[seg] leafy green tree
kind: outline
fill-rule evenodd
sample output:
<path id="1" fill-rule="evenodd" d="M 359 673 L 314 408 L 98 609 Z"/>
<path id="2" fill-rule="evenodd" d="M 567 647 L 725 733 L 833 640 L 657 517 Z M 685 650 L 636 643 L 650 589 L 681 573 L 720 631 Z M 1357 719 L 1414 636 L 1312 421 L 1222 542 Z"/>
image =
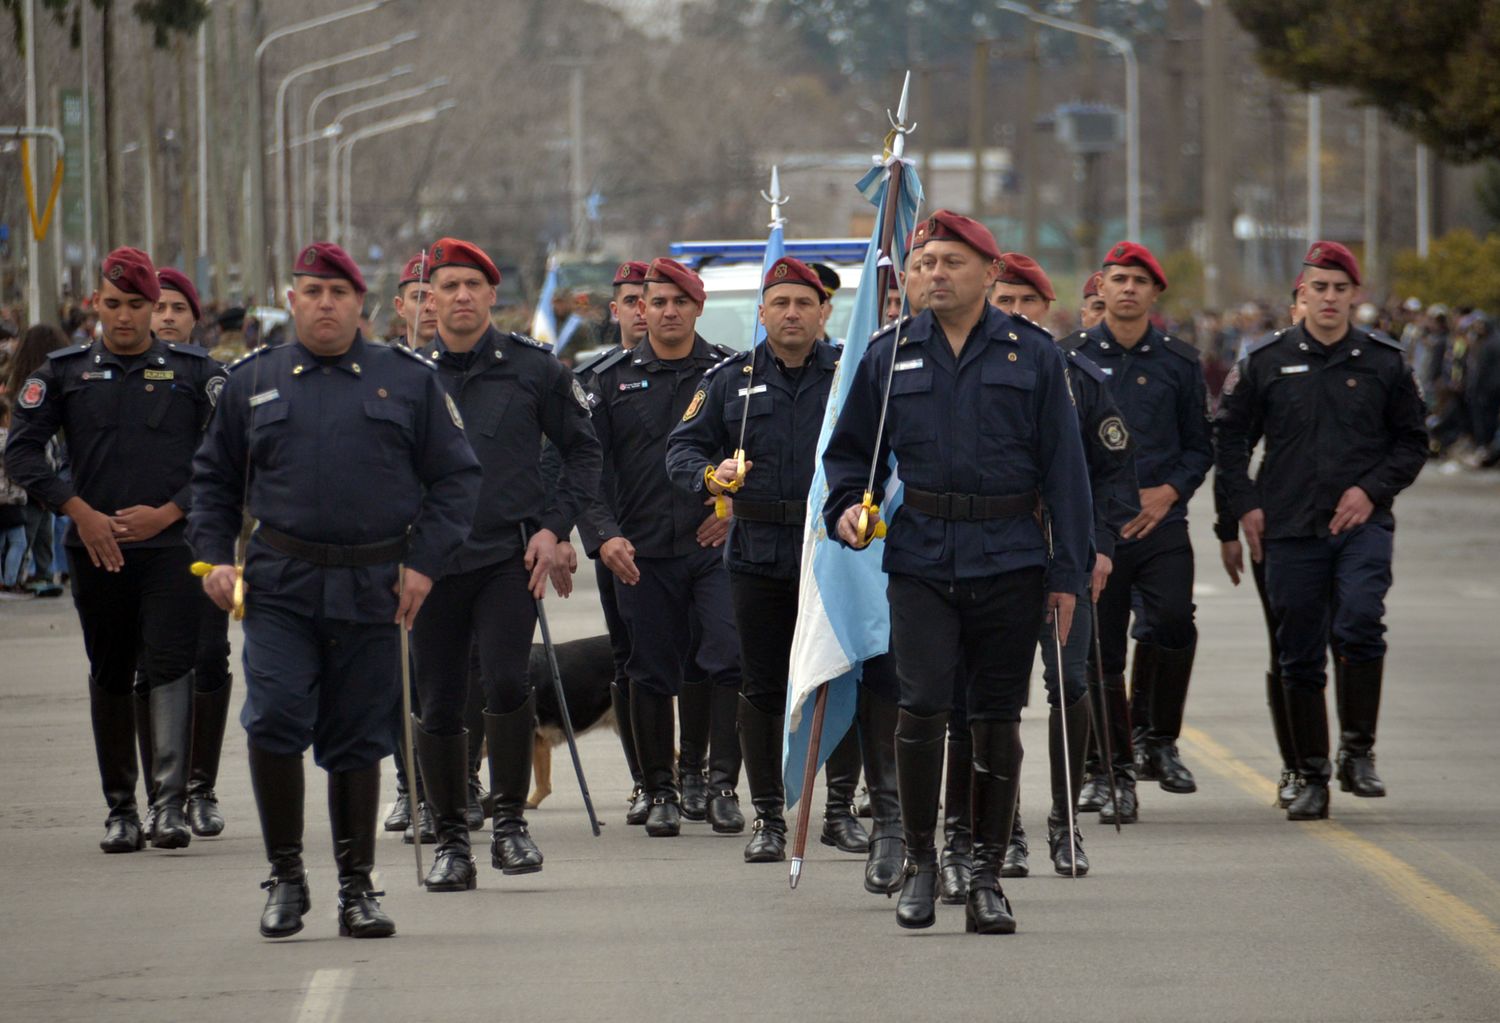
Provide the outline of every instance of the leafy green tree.
<path id="1" fill-rule="evenodd" d="M 1420 259 L 1414 251 L 1402 252 L 1395 260 L 1392 291 L 1397 294 L 1418 296 L 1423 302 L 1441 302 L 1451 307 L 1472 306 L 1492 311 L 1500 310 L 1500 234 L 1490 234 L 1481 239 L 1468 230 L 1456 230 L 1432 241 L 1427 259 Z"/>
<path id="2" fill-rule="evenodd" d="M 1452 162 L 1466 162 L 1500 155 L 1500 4 L 1494 0 L 1227 0 L 1230 10 L 1258 45 L 1258 59 L 1267 72 L 1304 90 L 1326 87 L 1349 89 Z"/>

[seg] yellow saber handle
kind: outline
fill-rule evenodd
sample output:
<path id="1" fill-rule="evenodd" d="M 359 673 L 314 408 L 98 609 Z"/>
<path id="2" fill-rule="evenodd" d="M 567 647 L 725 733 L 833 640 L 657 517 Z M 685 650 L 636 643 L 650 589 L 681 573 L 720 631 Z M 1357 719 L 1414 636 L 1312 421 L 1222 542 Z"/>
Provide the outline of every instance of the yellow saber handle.
<path id="1" fill-rule="evenodd" d="M 868 545 L 875 538 L 883 539 L 887 535 L 886 524 L 883 519 L 877 519 L 874 525 L 873 534 L 870 530 L 870 519 L 872 515 L 878 515 L 879 506 L 874 503 L 872 491 L 865 491 L 862 499 L 857 531 L 862 546 Z"/>
<path id="2" fill-rule="evenodd" d="M 243 575 L 243 569 L 239 566 L 235 566 L 236 579 L 233 591 L 233 602 L 232 617 L 236 620 L 243 620 L 245 611 L 244 603 L 245 589 Z M 203 578 L 209 575 L 217 566 L 205 562 L 199 561 L 192 563 L 190 570 L 195 577 Z"/>
<path id="3" fill-rule="evenodd" d="M 714 509 L 716 518 L 722 520 L 729 517 L 729 509 L 727 494 L 732 494 L 742 487 L 746 470 L 746 459 L 744 449 L 736 449 L 735 456 L 737 464 L 737 471 L 736 478 L 732 483 L 726 484 L 718 479 L 715 472 L 715 467 L 711 465 L 706 468 L 705 479 L 711 478 L 718 485 L 724 489 L 725 493 L 715 495 Z"/>

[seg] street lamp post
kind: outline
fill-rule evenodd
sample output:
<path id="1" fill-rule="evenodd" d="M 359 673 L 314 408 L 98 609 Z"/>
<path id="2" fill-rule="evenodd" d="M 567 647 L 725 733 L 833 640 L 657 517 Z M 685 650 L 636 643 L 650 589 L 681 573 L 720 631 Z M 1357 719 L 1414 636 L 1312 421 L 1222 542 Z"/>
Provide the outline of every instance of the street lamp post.
<path id="1" fill-rule="evenodd" d="M 291 264 L 288 249 L 288 216 L 290 212 L 286 177 L 287 171 L 285 113 L 287 93 L 292 82 L 303 76 L 341 64 L 387 52 L 396 46 L 419 38 L 420 33 L 410 30 L 385 41 L 307 63 L 296 68 L 282 78 L 277 88 L 274 111 L 277 184 L 275 266 L 278 274 Z"/>
<path id="2" fill-rule="evenodd" d="M 367 0 L 361 3 L 273 30 L 257 44 L 251 64 L 250 119 L 254 134 L 249 170 L 251 200 L 250 237 L 242 260 L 247 269 L 249 301 L 258 302 L 265 298 L 265 232 L 264 131 L 262 106 L 263 58 L 272 44 L 290 35 L 323 27 L 345 19 L 374 11 L 394 0 Z"/>
<path id="3" fill-rule="evenodd" d="M 327 99 L 379 85 L 411 73 L 415 68 L 411 65 L 402 65 L 383 73 L 332 86 L 319 92 L 310 102 L 305 120 L 306 136 L 309 142 L 304 163 L 304 180 L 306 184 L 301 224 L 298 229 L 299 237 L 309 234 L 314 230 L 316 189 L 314 183 L 316 179 L 316 145 L 310 141 L 320 137 L 316 125 L 316 114 L 319 107 Z M 299 143 L 294 139 L 290 144 L 294 147 Z"/>
<path id="4" fill-rule="evenodd" d="M 1126 90 L 1127 234 L 1132 240 L 1141 241 L 1140 131 L 1139 68 L 1133 46 L 1130 41 L 1114 32 L 1036 12 L 1026 4 L 1009 0 L 996 0 L 996 6 L 1003 10 L 1023 16 L 1038 24 L 1087 37 L 1107 44 L 1121 56 L 1125 66 Z"/>
<path id="5" fill-rule="evenodd" d="M 343 210 L 339 243 L 348 248 L 352 240 L 352 149 L 358 142 L 383 134 L 435 120 L 439 116 L 456 106 L 456 102 L 450 100 L 428 108 L 363 127 L 351 133 L 348 139 L 340 141 L 335 148 L 335 166 L 343 155 L 341 199 Z"/>
<path id="6" fill-rule="evenodd" d="M 144 194 L 144 224 L 145 249 L 148 254 L 155 252 L 154 215 L 154 175 L 149 151 L 140 142 L 131 142 L 120 149 L 121 155 L 128 155 L 135 152 L 142 152 Z"/>

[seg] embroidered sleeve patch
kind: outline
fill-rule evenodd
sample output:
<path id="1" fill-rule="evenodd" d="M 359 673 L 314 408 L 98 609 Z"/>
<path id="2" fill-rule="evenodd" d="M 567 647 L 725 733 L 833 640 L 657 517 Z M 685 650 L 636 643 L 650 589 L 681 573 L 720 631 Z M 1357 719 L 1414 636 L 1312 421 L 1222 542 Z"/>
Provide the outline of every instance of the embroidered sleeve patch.
<path id="1" fill-rule="evenodd" d="M 204 385 L 205 393 L 211 407 L 216 407 L 226 381 L 226 378 L 222 376 L 213 376 Z"/>
<path id="2" fill-rule="evenodd" d="M 461 430 L 465 427 L 458 408 L 451 395 L 445 393 L 444 397 L 445 403 L 451 419 L 456 427 Z"/>
<path id="3" fill-rule="evenodd" d="M 575 400 L 585 412 L 591 409 L 591 405 L 588 396 L 579 381 L 575 377 L 572 380 L 572 393 Z"/>
<path id="4" fill-rule="evenodd" d="M 1101 422 L 1098 428 L 1099 440 L 1105 449 L 1112 452 L 1119 452 L 1125 450 L 1129 439 L 1128 432 L 1120 416 L 1110 416 Z"/>
<path id="5" fill-rule="evenodd" d="M 18 405 L 25 409 L 33 409 L 39 406 L 45 398 L 46 392 L 46 382 L 33 376 L 25 381 L 18 398 Z"/>
<path id="6" fill-rule="evenodd" d="M 706 390 L 700 389 L 695 392 L 691 401 L 682 418 L 682 422 L 686 422 L 694 418 L 699 412 L 703 406 L 706 396 Z"/>

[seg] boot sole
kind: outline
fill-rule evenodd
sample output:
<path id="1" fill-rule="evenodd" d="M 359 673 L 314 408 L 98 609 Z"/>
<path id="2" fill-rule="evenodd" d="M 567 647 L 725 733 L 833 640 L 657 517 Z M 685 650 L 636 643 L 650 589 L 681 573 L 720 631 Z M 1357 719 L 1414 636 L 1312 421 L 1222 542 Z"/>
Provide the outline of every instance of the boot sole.
<path id="1" fill-rule="evenodd" d="M 981 930 L 976 922 L 971 918 L 966 918 L 966 933 L 971 933 L 985 935 L 1013 935 L 1016 931 L 1016 926 L 1014 922 L 996 927 L 992 927 Z"/>
<path id="2" fill-rule="evenodd" d="M 1288 813 L 1287 818 L 1290 821 L 1309 821 L 1324 820 L 1328 819 L 1328 812 L 1316 815 L 1310 814 L 1295 814 Z"/>
<path id="3" fill-rule="evenodd" d="M 395 936 L 396 931 L 393 925 L 389 930 L 385 930 L 380 932 L 368 932 L 356 934 L 351 931 L 344 923 L 340 922 L 339 929 L 339 936 L 360 939 L 368 939 L 385 938 Z"/>
<path id="4" fill-rule="evenodd" d="M 748 864 L 785 862 L 786 857 L 784 852 L 774 855 L 758 854 L 754 856 L 747 854 L 744 861 Z"/>
<path id="5" fill-rule="evenodd" d="M 908 921 L 902 918 L 898 914 L 897 921 L 898 926 L 904 929 L 915 930 L 926 929 L 935 925 L 936 921 L 936 913 L 934 912 L 932 916 L 924 921 Z"/>
<path id="6" fill-rule="evenodd" d="M 293 929 L 271 932 L 262 927 L 258 932 L 265 938 L 274 940 L 293 936 L 301 932 L 305 927 L 300 921 L 299 924 Z M 341 933 L 343 929 L 341 926 Z"/>
<path id="7" fill-rule="evenodd" d="M 653 829 L 648 826 L 644 829 L 648 837 L 659 838 L 676 837 L 680 837 L 680 828 L 668 829 L 657 828 Z"/>
<path id="8" fill-rule="evenodd" d="M 158 849 L 177 849 L 189 847 L 191 840 L 191 832 L 185 830 L 181 832 L 171 832 L 163 834 L 159 831 L 151 840 L 152 847 Z"/>
<path id="9" fill-rule="evenodd" d="M 1159 785 L 1162 790 L 1170 793 L 1179 794 L 1190 794 L 1197 791 L 1197 786 L 1195 781 L 1189 781 L 1185 783 L 1175 783 L 1164 780 L 1159 780 Z"/>
<path id="10" fill-rule="evenodd" d="M 471 891 L 477 889 L 477 876 L 469 876 L 465 883 L 447 882 L 435 884 L 424 880 L 424 886 L 427 891 L 437 893 Z"/>
<path id="11" fill-rule="evenodd" d="M 842 852 L 850 854 L 863 856 L 868 855 L 869 850 L 868 843 L 858 847 L 842 844 L 826 836 L 820 836 L 820 844 L 835 848 Z"/>
<path id="12" fill-rule="evenodd" d="M 1003 867 L 1000 871 L 1000 876 L 1008 879 L 1019 878 L 1024 878 L 1029 876 L 1029 866 L 1027 867 Z M 965 897 L 965 903 L 968 897 Z"/>

